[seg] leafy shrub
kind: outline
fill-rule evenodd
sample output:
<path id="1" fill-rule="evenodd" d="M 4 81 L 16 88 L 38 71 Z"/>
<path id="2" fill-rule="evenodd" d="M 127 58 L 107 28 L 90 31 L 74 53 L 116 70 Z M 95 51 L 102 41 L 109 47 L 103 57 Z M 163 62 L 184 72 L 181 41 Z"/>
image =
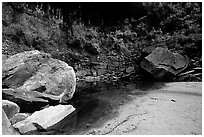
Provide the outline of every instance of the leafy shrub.
<path id="1" fill-rule="evenodd" d="M 28 4 L 27 6 L 26 3 L 19 3 L 15 4 L 11 3 L 4 3 L 4 8 L 8 10 L 11 18 L 7 19 L 6 18 L 3 19 L 6 25 L 3 25 L 3 43 L 7 43 L 2 45 L 6 45 L 8 46 L 3 46 L 3 53 L 6 54 L 13 54 L 27 50 L 31 50 L 35 49 L 40 50 L 51 53 L 53 53 L 57 51 L 66 47 L 66 33 L 61 30 L 61 20 L 56 18 L 51 18 L 54 16 L 48 15 L 51 20 L 43 17 L 47 14 L 38 7 L 31 9 L 33 8 L 28 8 Z M 2 16 L 6 17 L 7 15 L 6 11 Z M 20 6 L 23 10 L 19 11 L 18 10 Z M 6 41 L 10 41 L 11 45 L 7 45 L 9 44 Z M 5 51 L 8 50 L 10 51 Z"/>

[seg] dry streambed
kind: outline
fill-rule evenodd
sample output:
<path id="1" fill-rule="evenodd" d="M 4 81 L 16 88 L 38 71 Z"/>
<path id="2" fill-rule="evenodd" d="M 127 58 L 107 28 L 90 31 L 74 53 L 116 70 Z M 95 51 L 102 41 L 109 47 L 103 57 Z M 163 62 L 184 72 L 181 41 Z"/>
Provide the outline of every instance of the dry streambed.
<path id="1" fill-rule="evenodd" d="M 147 134 L 151 135 L 153 134 L 157 134 L 174 135 L 172 134 L 183 135 L 202 134 L 202 82 L 178 82 L 176 83 L 167 83 L 159 88 L 156 86 L 144 91 L 149 93 L 139 96 L 128 95 L 133 99 L 131 101 L 120 106 L 119 110 L 116 110 L 120 113 L 117 116 L 106 122 L 101 127 L 90 130 L 87 134 L 133 134 Z"/>
<path id="2" fill-rule="evenodd" d="M 83 87 L 79 96 L 71 103 L 76 109 L 71 117 L 71 115 L 57 124 L 57 127 L 52 127 L 52 129 L 44 127 L 38 125 L 30 126 L 38 129 L 38 132 L 33 134 L 96 134 L 100 135 L 113 134 L 117 135 L 121 134 L 123 135 L 127 134 L 142 135 L 162 134 L 169 135 L 180 134 L 185 135 L 198 134 L 202 134 L 202 82 L 176 82 L 174 83 L 156 83 L 136 84 L 118 85 L 98 84 L 94 89 L 93 83 L 90 83 L 90 87 L 88 88 Z M 14 105 L 16 112 L 20 109 Z M 11 120 L 11 124 L 5 126 L 9 126 L 16 121 Z M 19 128 L 23 131 L 25 129 Z M 47 114 L 43 115 L 46 117 Z M 24 117 L 30 117 L 28 116 L 23 116 Z M 48 121 L 46 120 L 42 122 Z"/>

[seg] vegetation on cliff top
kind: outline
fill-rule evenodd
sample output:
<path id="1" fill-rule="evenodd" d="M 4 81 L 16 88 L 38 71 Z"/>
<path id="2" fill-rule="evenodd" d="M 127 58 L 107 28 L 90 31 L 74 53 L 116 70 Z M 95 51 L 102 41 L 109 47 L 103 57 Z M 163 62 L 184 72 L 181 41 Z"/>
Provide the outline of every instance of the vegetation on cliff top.
<path id="1" fill-rule="evenodd" d="M 29 3 L 10 3 L 4 2 L 2 5 L 2 43 L 2 53 L 8 55 L 12 55 L 23 51 L 35 49 L 49 53 L 54 57 L 64 61 L 73 66 L 77 63 L 86 60 L 98 62 L 108 62 L 107 56 L 116 56 L 128 66 L 134 65 L 137 67 L 144 56 L 143 53 L 143 49 L 150 46 L 153 47 L 167 47 L 171 50 L 187 56 L 191 59 L 193 67 L 201 67 L 202 55 L 202 3 L 191 2 L 173 3 L 99 3 Z"/>

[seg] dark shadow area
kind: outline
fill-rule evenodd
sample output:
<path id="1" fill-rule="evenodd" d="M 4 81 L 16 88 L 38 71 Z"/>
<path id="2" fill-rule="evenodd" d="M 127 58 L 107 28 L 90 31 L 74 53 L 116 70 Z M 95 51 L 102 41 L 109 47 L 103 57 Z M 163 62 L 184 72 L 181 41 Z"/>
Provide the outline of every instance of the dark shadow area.
<path id="1" fill-rule="evenodd" d="M 156 93 L 160 93 L 159 92 L 167 94 L 171 94 L 184 95 L 193 96 L 197 96 L 200 97 L 198 96 L 202 97 L 202 93 L 198 93 L 188 92 L 182 91 L 178 91 L 174 92 L 176 91 L 164 90 L 158 90 L 160 91 L 156 91 Z M 155 91 L 154 90 L 154 92 L 155 92 Z"/>
<path id="2" fill-rule="evenodd" d="M 72 104 L 77 110 L 77 114 L 76 126 L 69 131 L 70 132 L 66 132 L 63 134 L 84 134 L 86 133 L 93 128 L 98 128 L 102 126 L 106 122 L 111 119 L 112 119 L 118 115 L 119 113 L 120 106 L 124 105 L 130 102 L 136 97 L 138 96 L 142 96 L 148 93 L 148 90 L 158 88 L 165 85 L 161 83 L 157 84 L 153 82 L 138 82 L 134 84 L 132 83 L 113 83 L 91 82 L 88 83 L 84 82 L 78 82 L 77 84 L 77 88 L 73 98 L 68 102 L 68 104 Z"/>
<path id="3" fill-rule="evenodd" d="M 157 89 L 161 88 L 165 86 L 165 83 L 164 82 L 160 82 L 148 81 L 144 81 L 142 82 L 138 82 L 137 87 L 139 90 L 146 91 Z"/>

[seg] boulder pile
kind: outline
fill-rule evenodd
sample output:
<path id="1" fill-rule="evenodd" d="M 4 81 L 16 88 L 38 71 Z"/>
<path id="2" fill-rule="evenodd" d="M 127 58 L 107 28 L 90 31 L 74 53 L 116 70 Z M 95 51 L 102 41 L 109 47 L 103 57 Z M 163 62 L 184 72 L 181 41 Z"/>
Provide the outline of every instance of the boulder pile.
<path id="1" fill-rule="evenodd" d="M 75 111 L 74 107 L 70 105 L 58 105 L 61 103 L 65 103 L 72 98 L 75 91 L 76 85 L 76 78 L 75 73 L 73 68 L 66 63 L 62 61 L 55 59 L 51 58 L 49 54 L 35 50 L 33 51 L 28 51 L 11 56 L 3 58 L 2 63 L 2 96 L 3 100 L 2 104 L 3 112 L 3 121 L 2 126 L 3 130 L 3 134 L 39 134 L 40 131 L 46 134 L 48 130 L 54 130 L 56 126 L 62 123 L 68 123 L 63 121 L 64 120 L 69 121 L 67 117 Z"/>

